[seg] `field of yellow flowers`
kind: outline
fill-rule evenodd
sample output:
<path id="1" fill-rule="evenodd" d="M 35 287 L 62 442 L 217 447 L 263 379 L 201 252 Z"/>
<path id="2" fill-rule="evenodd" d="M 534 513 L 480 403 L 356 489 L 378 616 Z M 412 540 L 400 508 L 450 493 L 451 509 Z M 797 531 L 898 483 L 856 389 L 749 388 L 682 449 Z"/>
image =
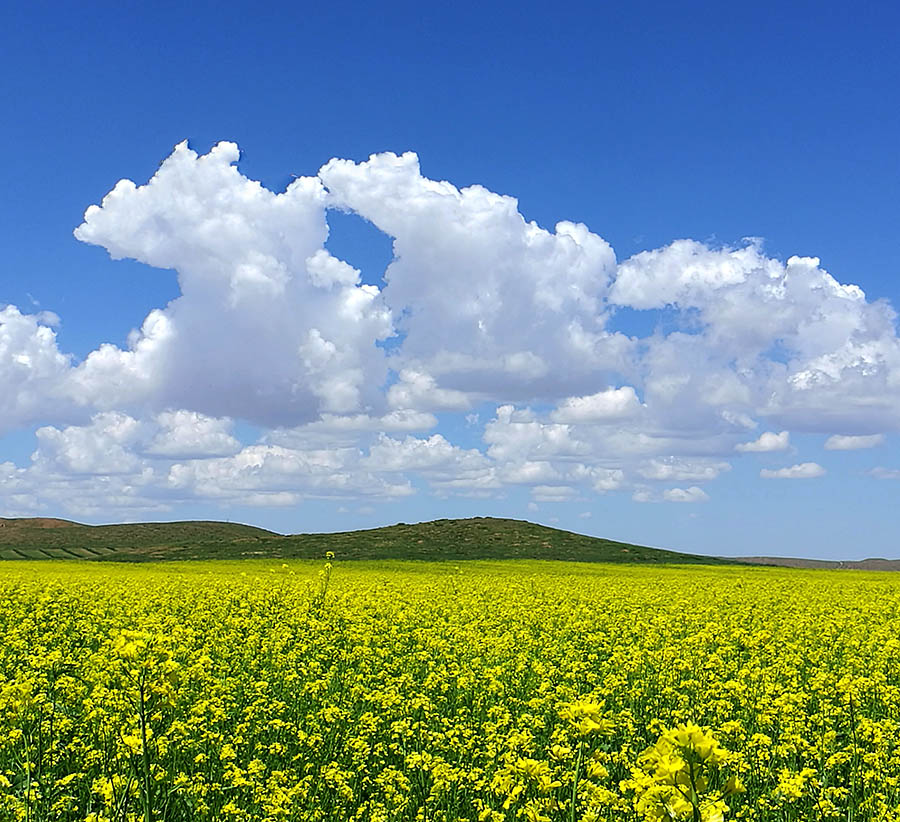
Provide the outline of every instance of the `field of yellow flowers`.
<path id="1" fill-rule="evenodd" d="M 132 565 L 4 563 L 0 570 L 0 820 L 91 822 L 221 820 L 455 820 L 592 822 L 596 820 L 900 820 L 900 577 L 884 574 L 736 568 L 610 566 L 523 562 L 317 564 L 297 561 Z"/>

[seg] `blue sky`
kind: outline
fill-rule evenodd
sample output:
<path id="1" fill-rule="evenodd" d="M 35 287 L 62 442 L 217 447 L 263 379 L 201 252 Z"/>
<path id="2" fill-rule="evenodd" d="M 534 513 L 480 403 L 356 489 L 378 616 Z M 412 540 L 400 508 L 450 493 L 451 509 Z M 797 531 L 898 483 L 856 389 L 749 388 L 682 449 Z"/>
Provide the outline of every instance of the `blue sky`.
<path id="1" fill-rule="evenodd" d="M 900 21 L 896 5 L 760 4 L 733 11 L 713 3 L 543 6 L 535 4 L 396 4 L 375 14 L 364 5 L 118 4 L 34 4 L 14 8 L 0 38 L 5 203 L 0 274 L 0 515 L 58 515 L 89 522 L 203 517 L 246 521 L 285 531 L 337 530 L 446 516 L 503 515 L 641 543 L 719 554 L 771 553 L 829 557 L 900 556 L 894 508 L 900 486 L 900 344 L 898 338 L 900 63 L 892 37 Z M 120 178 L 135 183 L 105 200 Z"/>

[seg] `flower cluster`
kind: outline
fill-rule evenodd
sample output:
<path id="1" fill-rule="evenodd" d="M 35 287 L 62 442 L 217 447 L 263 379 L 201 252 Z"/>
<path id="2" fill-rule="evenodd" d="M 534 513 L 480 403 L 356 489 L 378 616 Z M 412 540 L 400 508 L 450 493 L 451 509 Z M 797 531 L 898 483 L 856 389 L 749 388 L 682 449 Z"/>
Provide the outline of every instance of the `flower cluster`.
<path id="1" fill-rule="evenodd" d="M 692 723 L 686 723 L 664 732 L 655 744 L 642 754 L 630 780 L 622 783 L 636 792 L 635 808 L 645 819 L 666 822 L 673 820 L 698 820 L 702 822 L 721 822 L 728 811 L 725 795 L 744 791 L 738 776 L 729 778 L 722 790 L 715 790 L 715 783 L 721 782 L 720 769 L 728 760 L 730 752 L 724 749 L 708 731 Z"/>

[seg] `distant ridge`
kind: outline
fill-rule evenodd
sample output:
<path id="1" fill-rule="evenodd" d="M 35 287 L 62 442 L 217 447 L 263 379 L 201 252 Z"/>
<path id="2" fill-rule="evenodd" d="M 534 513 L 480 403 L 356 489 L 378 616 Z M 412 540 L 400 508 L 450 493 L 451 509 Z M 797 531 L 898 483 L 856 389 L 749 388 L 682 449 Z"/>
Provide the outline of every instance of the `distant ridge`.
<path id="1" fill-rule="evenodd" d="M 448 519 L 339 533 L 282 535 L 248 525 L 199 521 L 89 526 L 58 519 L 0 519 L 0 559 L 74 559 L 140 562 L 162 560 L 266 558 L 322 558 L 327 551 L 333 551 L 339 559 L 411 559 L 415 560 L 536 559 L 593 562 L 672 564 L 734 564 L 733 560 L 676 552 L 588 536 L 518 520 L 494 518 Z"/>
<path id="2" fill-rule="evenodd" d="M 749 564 L 772 565 L 783 567 L 830 569 L 841 570 L 866 570 L 889 571 L 900 571 L 900 559 L 868 558 L 861 560 L 838 561 L 801 558 L 755 556 L 735 558 L 740 562 Z"/>

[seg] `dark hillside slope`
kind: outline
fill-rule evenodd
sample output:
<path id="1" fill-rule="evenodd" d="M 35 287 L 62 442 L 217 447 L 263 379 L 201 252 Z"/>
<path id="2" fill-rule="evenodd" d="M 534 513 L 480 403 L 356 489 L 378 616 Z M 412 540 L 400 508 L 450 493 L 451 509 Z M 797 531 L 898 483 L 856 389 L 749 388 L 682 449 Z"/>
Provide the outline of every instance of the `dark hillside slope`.
<path id="1" fill-rule="evenodd" d="M 594 562 L 685 563 L 723 564 L 723 560 L 641 546 L 582 535 L 519 520 L 492 518 L 446 519 L 416 524 L 400 524 L 371 530 L 330 534 L 299 535 L 286 538 L 295 550 L 303 551 L 304 556 L 321 556 L 329 549 L 342 558 L 444 559 L 449 560 L 482 559 L 545 559 Z"/>
<path id="2" fill-rule="evenodd" d="M 231 523 L 192 521 L 165 523 L 150 523 L 89 526 L 58 519 L 38 518 L 0 519 L 0 559 L 24 559 L 73 558 L 96 559 L 114 557 L 118 559 L 139 558 L 151 551 L 184 550 L 215 551 L 217 546 L 255 542 L 261 539 L 280 539 L 279 535 L 256 527 Z"/>
<path id="3" fill-rule="evenodd" d="M 330 550 L 340 559 L 407 559 L 432 560 L 503 559 L 546 559 L 590 562 L 726 564 L 726 560 L 645 547 L 578 534 L 518 520 L 489 518 L 475 518 L 396 525 L 368 530 L 325 534 L 301 534 L 285 536 L 249 526 L 216 522 L 151 523 L 124 525 L 89 526 L 58 520 L 0 520 L 0 557 L 7 559 L 51 559 L 72 558 L 125 561 L 262 558 L 322 558 Z"/>

